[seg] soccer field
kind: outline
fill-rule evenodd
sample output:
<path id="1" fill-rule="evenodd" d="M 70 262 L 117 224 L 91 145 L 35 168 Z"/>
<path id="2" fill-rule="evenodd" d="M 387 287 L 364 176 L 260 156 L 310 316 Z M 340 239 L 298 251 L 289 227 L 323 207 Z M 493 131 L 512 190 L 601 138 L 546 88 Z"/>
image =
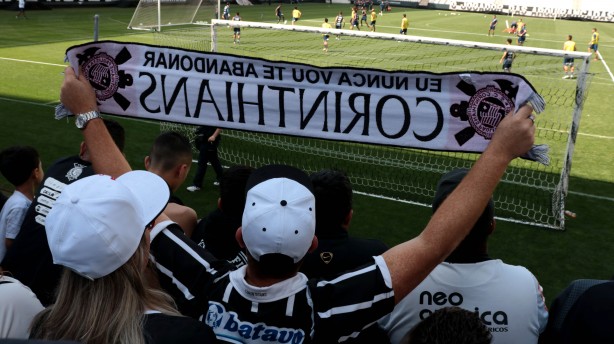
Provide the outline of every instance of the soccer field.
<path id="1" fill-rule="evenodd" d="M 515 224 L 500 222 L 490 242 L 490 255 L 512 264 L 524 265 L 536 275 L 544 288 L 548 303 L 569 281 L 579 278 L 611 278 L 614 259 L 609 250 L 614 243 L 613 221 L 614 197 L 614 124 L 610 118 L 614 102 L 614 83 L 601 61 L 591 61 L 589 71 L 592 75 L 580 128 L 571 171 L 570 190 L 566 208 L 578 214 L 576 219 L 568 220 L 566 231 L 560 232 Z M 160 41 L 153 33 L 126 30 L 133 8 L 99 8 L 83 7 L 28 12 L 29 20 L 15 19 L 12 11 L 0 11 L 0 69 L 0 117 L 2 121 L 0 147 L 17 144 L 33 144 L 41 153 L 44 165 L 48 165 L 58 157 L 77 153 L 80 136 L 73 124 L 53 119 L 53 108 L 58 102 L 65 48 L 92 40 L 93 14 L 100 14 L 100 39 L 141 42 L 153 44 Z M 495 38 L 486 36 L 491 16 L 473 13 L 456 13 L 444 11 L 394 8 L 377 19 L 377 32 L 398 33 L 402 12 L 409 16 L 409 35 L 497 43 L 503 43 L 508 36 L 501 31 L 512 18 L 501 15 Z M 357 195 L 355 201 L 352 235 L 379 238 L 392 245 L 415 236 L 428 220 L 429 209 L 396 202 Z M 560 49 L 567 35 L 572 33 L 580 51 L 586 49 L 592 26 L 601 32 L 600 51 L 608 65 L 614 67 L 614 24 L 525 18 L 529 34 L 525 46 Z M 296 51 L 305 63 L 322 64 L 327 59 L 360 59 L 361 51 L 376 50 L 396 42 L 373 42 L 364 46 L 351 46 L 342 41 L 331 40 L 329 56 L 322 54 L 320 37 L 297 41 L 277 40 L 277 49 L 269 49 L 265 58 L 275 60 L 281 50 Z M 127 131 L 127 157 L 134 168 L 143 168 L 143 159 L 159 129 L 158 123 L 119 119 Z M 305 4 L 300 6 L 303 14 L 300 24 L 319 27 L 325 16 L 332 20 L 340 10 L 349 15 L 350 5 Z M 178 195 L 203 217 L 216 206 L 217 191 L 213 188 L 195 195 L 180 189 Z M 243 20 L 276 22 L 273 5 L 257 5 L 246 7 L 233 6 L 232 12 L 240 11 Z M 384 69 L 390 59 L 402 64 L 405 59 L 384 55 L 380 60 L 365 59 L 364 67 Z M 258 41 L 250 40 L 250 28 L 242 31 L 241 45 L 258 47 Z M 231 48 L 231 31 L 226 35 L 220 34 L 220 44 L 241 53 L 240 48 Z M 547 76 L 558 82 L 562 75 L 562 66 Z M 11 188 L 4 179 L 0 179 L 0 189 L 8 192 Z M 500 54 L 495 52 L 493 72 L 501 68 L 496 63 Z M 208 20 L 206 13 L 199 13 L 196 20 Z M 205 181 L 210 185 L 213 180 L 210 170 Z M 286 14 L 289 19 L 290 5 L 284 5 Z M 313 50 L 307 54 L 306 46 Z"/>

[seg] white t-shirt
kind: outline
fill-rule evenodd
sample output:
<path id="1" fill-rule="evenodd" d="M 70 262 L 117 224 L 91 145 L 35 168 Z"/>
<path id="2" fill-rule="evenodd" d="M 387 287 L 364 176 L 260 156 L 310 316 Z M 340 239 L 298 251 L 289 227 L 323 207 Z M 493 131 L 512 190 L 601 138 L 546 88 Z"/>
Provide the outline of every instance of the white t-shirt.
<path id="1" fill-rule="evenodd" d="M 539 334 L 545 329 L 548 317 L 548 313 L 542 293 L 542 289 L 533 274 L 523 267 L 505 264 L 500 260 L 490 260 L 484 262 L 469 264 L 460 264 L 442 263 L 433 270 L 430 275 L 397 305 L 391 314 L 381 319 L 379 323 L 388 333 L 393 344 L 398 343 L 416 324 L 436 310 L 444 307 L 457 306 L 477 313 L 493 335 L 493 344 L 511 343 L 537 343 Z"/>
<path id="2" fill-rule="evenodd" d="M 0 212 L 0 262 L 6 253 L 5 238 L 11 239 L 15 239 L 19 232 L 26 213 L 32 201 L 19 191 L 15 191 L 8 199 Z"/>
<path id="3" fill-rule="evenodd" d="M 36 296 L 31 290 L 16 279 L 6 276 L 0 276 L 0 338 L 28 339 L 29 335 L 29 327 L 35 315 L 44 309 L 44 308 Z"/>
<path id="4" fill-rule="evenodd" d="M 26 8 L 25 7 L 25 0 L 19 0 L 19 1 L 18 5 L 20 9 Z"/>

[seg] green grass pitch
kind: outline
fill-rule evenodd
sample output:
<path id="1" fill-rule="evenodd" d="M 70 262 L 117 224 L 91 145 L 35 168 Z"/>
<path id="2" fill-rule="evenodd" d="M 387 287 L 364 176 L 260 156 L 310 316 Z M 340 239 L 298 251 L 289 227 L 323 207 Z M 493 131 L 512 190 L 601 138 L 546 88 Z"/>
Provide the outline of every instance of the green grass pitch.
<path id="1" fill-rule="evenodd" d="M 566 231 L 560 232 L 500 221 L 489 245 L 490 255 L 510 263 L 526 266 L 536 275 L 544 289 L 548 304 L 572 280 L 580 278 L 611 278 L 614 273 L 614 256 L 611 249 L 614 244 L 614 172 L 614 126 L 612 118 L 614 103 L 614 83 L 601 61 L 591 61 L 589 70 L 592 76 L 575 151 L 566 208 L 576 213 L 578 218 L 568 220 Z M 58 103 L 66 47 L 93 40 L 93 14 L 100 14 L 100 39 L 154 43 L 153 33 L 126 30 L 134 8 L 104 8 L 78 7 L 26 12 L 29 19 L 15 19 L 15 11 L 0 11 L 0 129 L 0 147 L 17 144 L 31 144 L 41 152 L 44 165 L 48 165 L 57 158 L 78 152 L 80 134 L 73 124 L 53 119 L 53 107 Z M 500 15 L 496 37 L 486 36 L 491 16 L 483 14 L 400 8 L 394 8 L 377 19 L 377 32 L 398 33 L 402 13 L 406 13 L 410 23 L 409 34 L 413 35 L 496 43 L 503 43 L 508 36 L 501 32 L 511 17 Z M 424 227 L 430 215 L 430 209 L 356 195 L 354 207 L 354 219 L 350 230 L 352 235 L 379 238 L 392 245 L 413 237 Z M 531 18 L 524 18 L 528 28 L 527 46 L 561 49 L 567 34 L 573 34 L 579 50 L 586 50 L 592 26 L 601 32 L 600 51 L 609 67 L 614 67 L 614 24 Z M 159 130 L 159 124 L 118 118 L 127 130 L 127 158 L 135 169 L 143 168 L 143 159 Z M 332 21 L 339 11 L 349 14 L 351 5 L 303 4 L 301 24 L 319 27 L 325 17 Z M 213 177 L 209 169 L 205 185 L 212 187 L 193 195 L 182 189 L 177 193 L 186 203 L 194 207 L 202 217 L 215 207 L 218 192 L 212 185 Z M 232 12 L 240 11 L 243 20 L 275 22 L 274 5 L 265 4 L 245 7 L 233 6 Z M 243 30 L 240 44 L 258 44 L 250 39 L 249 30 Z M 12 187 L 0 177 L 0 189 L 9 193 Z M 201 10 L 195 20 L 209 20 L 210 13 Z M 331 58 L 343 58 L 343 54 L 334 57 L 337 41 L 331 40 Z M 286 18 L 290 17 L 290 5 L 284 5 Z M 562 68 L 552 71 L 553 76 L 562 76 Z M 287 49 L 301 42 L 286 42 Z M 231 34 L 220 38 L 232 41 Z M 321 39 L 315 47 L 321 52 Z"/>

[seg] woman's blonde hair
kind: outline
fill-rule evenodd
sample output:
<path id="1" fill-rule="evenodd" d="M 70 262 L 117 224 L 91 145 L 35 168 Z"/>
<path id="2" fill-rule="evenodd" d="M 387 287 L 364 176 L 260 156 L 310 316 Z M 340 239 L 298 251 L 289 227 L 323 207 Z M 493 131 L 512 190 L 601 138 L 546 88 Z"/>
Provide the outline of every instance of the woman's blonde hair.
<path id="1" fill-rule="evenodd" d="M 39 313 L 32 323 L 31 338 L 53 340 L 75 340 L 87 344 L 109 344 L 113 343 L 138 344 L 145 343 L 143 328 L 144 312 L 149 309 L 172 315 L 179 315 L 170 296 L 161 291 L 148 287 L 145 276 L 145 267 L 148 261 L 148 245 L 144 234 L 135 254 L 122 266 L 110 274 L 93 281 L 83 277 L 68 269 L 63 272 L 57 291 L 56 303 Z"/>

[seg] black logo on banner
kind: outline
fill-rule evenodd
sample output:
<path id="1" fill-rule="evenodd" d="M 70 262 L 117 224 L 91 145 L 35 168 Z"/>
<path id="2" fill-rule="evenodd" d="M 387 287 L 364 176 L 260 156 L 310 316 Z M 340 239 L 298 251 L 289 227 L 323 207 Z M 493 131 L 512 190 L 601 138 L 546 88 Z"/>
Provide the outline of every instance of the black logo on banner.
<path id="1" fill-rule="evenodd" d="M 457 88 L 470 97 L 469 101 L 463 101 L 458 104 L 453 104 L 450 109 L 451 116 L 458 118 L 462 121 L 466 121 L 471 125 L 455 134 L 456 141 L 461 146 L 470 140 L 476 133 L 489 141 L 499 123 L 514 107 L 514 101 L 518 91 L 518 86 L 507 80 L 500 79 L 495 81 L 498 87 L 491 85 L 478 90 L 471 84 L 463 80 L 456 85 Z"/>
<path id="2" fill-rule="evenodd" d="M 132 57 L 128 49 L 124 47 L 115 58 L 104 52 L 97 52 L 101 48 L 93 47 L 85 50 L 82 54 L 78 54 L 77 57 L 83 73 L 95 90 L 96 96 L 98 101 L 104 101 L 111 98 L 125 111 L 129 106 L 131 102 L 117 91 L 133 84 L 133 76 L 119 69 L 119 65 L 125 63 Z"/>

